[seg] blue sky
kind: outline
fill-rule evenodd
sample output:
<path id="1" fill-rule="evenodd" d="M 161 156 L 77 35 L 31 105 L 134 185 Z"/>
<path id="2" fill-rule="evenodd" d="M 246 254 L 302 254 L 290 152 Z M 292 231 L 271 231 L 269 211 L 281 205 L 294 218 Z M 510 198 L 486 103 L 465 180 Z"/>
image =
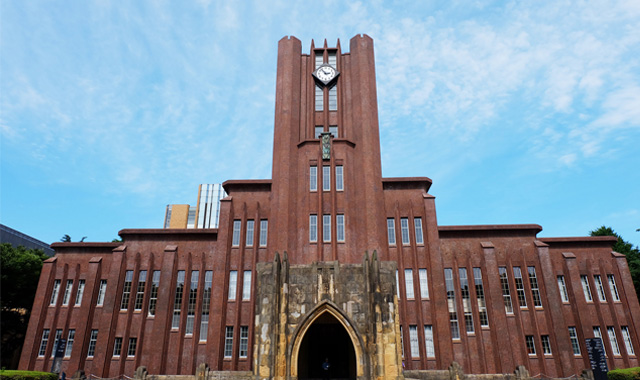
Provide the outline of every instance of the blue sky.
<path id="1" fill-rule="evenodd" d="M 351 37 L 362 32 L 374 38 L 384 176 L 430 176 L 440 225 L 538 223 L 545 229 L 538 236 L 581 236 L 604 224 L 612 227 L 631 243 L 640 243 L 640 167 L 640 1 L 542 1 L 538 2 L 468 1 L 373 2 L 312 1 L 0 1 L 0 41 L 1 223 L 49 243 L 66 234 L 91 241 L 111 241 L 122 228 L 161 228 L 167 203 L 195 203 L 198 184 L 245 178 L 271 178 L 277 40 L 288 34 L 299 37 L 307 54 L 312 39 L 334 45 L 339 37 L 345 50 Z"/>

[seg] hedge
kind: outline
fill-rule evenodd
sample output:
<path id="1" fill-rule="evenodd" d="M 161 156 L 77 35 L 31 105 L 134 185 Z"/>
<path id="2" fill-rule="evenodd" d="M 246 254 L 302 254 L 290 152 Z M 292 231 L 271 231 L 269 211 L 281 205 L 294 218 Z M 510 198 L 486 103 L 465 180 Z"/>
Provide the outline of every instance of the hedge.
<path id="1" fill-rule="evenodd" d="M 0 380 L 58 380 L 58 375 L 54 373 L 46 372 L 31 371 L 9 370 L 0 370 Z"/>
<path id="2" fill-rule="evenodd" d="M 640 380 L 640 367 L 633 367 L 635 368 L 619 369 L 612 370 L 608 372 L 608 380 Z"/>

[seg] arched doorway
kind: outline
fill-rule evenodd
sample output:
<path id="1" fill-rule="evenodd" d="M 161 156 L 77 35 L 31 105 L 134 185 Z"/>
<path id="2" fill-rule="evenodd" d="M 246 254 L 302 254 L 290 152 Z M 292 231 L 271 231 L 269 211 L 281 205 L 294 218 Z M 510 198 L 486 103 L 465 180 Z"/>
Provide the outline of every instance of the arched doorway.
<path id="1" fill-rule="evenodd" d="M 331 379 L 356 379 L 356 355 L 351 338 L 341 323 L 330 312 L 324 312 L 314 320 L 305 333 L 298 352 L 298 379 L 324 379 L 327 375 L 323 368 L 323 363 L 327 358 L 330 364 L 329 375 Z"/>

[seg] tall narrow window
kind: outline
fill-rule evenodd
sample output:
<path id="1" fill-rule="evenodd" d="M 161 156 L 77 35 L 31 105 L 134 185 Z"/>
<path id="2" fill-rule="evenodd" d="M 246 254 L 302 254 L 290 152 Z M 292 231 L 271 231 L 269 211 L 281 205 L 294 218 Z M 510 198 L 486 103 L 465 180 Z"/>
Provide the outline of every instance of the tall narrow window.
<path id="1" fill-rule="evenodd" d="M 479 315 L 480 323 L 482 327 L 486 327 L 489 325 L 488 320 L 488 315 L 487 311 L 485 295 L 483 286 L 482 273 L 480 267 L 473 268 L 475 289 Z"/>
<path id="2" fill-rule="evenodd" d="M 122 345 L 122 337 L 115 337 L 114 342 L 114 346 L 113 355 L 114 357 L 118 357 L 121 355 Z"/>
<path id="3" fill-rule="evenodd" d="M 414 282 L 412 269 L 405 269 L 404 272 L 405 280 L 405 284 L 406 298 L 409 299 L 414 299 Z"/>
<path id="4" fill-rule="evenodd" d="M 399 278 L 398 271 L 397 269 L 395 273 L 396 281 L 396 286 L 397 294 L 397 298 L 400 299 L 400 295 Z"/>
<path id="5" fill-rule="evenodd" d="M 453 270 L 450 268 L 444 268 L 445 282 L 450 323 L 450 327 L 452 339 L 460 339 L 459 327 L 458 323 L 456 307 L 456 303 L 454 286 L 453 277 Z"/>
<path id="6" fill-rule="evenodd" d="M 185 271 L 183 270 L 177 272 L 176 287 L 174 302 L 171 329 L 178 329 L 180 324 L 180 318 L 182 303 L 185 281 Z"/>
<path id="7" fill-rule="evenodd" d="M 319 50 L 315 52 L 315 69 L 323 65 L 323 50 Z"/>
<path id="8" fill-rule="evenodd" d="M 422 299 L 427 299 L 429 298 L 429 294 L 427 273 L 427 269 L 419 269 L 419 274 L 420 294 Z"/>
<path id="9" fill-rule="evenodd" d="M 323 111 L 324 107 L 323 108 L 324 98 L 324 92 L 323 87 L 317 84 L 315 86 L 315 110 L 318 111 Z"/>
<path id="10" fill-rule="evenodd" d="M 606 358 L 607 354 L 606 351 L 606 347 L 602 338 L 602 335 L 601 330 L 599 326 L 594 326 L 593 329 L 594 338 L 600 338 L 602 342 L 603 352 Z"/>
<path id="11" fill-rule="evenodd" d="M 432 325 L 425 325 L 424 328 L 425 344 L 426 350 L 426 354 L 427 358 L 434 358 L 435 356 L 435 351 L 433 335 Z"/>
<path id="12" fill-rule="evenodd" d="M 106 293 L 107 285 L 107 280 L 100 280 L 99 289 L 97 300 L 97 306 L 103 306 Z"/>
<path id="13" fill-rule="evenodd" d="M 531 335 L 530 335 L 525 336 L 525 337 L 527 352 L 530 355 L 535 355 L 536 353 L 535 348 L 534 337 Z"/>
<path id="14" fill-rule="evenodd" d="M 334 67 L 335 68 L 337 68 L 337 64 L 336 51 L 328 51 L 328 64 Z"/>
<path id="15" fill-rule="evenodd" d="M 243 280 L 242 299 L 245 300 L 249 300 L 251 296 L 251 292 L 252 272 L 250 271 L 244 271 L 243 274 Z"/>
<path id="16" fill-rule="evenodd" d="M 409 325 L 410 341 L 410 345 L 411 357 L 414 358 L 418 358 L 420 357 L 419 350 L 419 343 L 417 330 L 417 326 L 413 325 Z"/>
<path id="17" fill-rule="evenodd" d="M 459 268 L 459 275 L 461 294 L 464 315 L 465 327 L 467 333 L 474 333 L 474 326 L 472 314 L 472 309 L 470 295 L 467 268 Z"/>
<path id="18" fill-rule="evenodd" d="M 560 275 L 561 276 L 557 276 L 557 281 L 560 294 L 562 301 L 562 302 L 566 303 L 569 302 L 569 299 L 565 281 L 564 276 Z"/>
<path id="19" fill-rule="evenodd" d="M 49 329 L 44 329 L 43 332 L 39 349 L 38 354 L 39 357 L 43 357 L 45 355 L 49 337 L 50 331 Z"/>
<path id="20" fill-rule="evenodd" d="M 336 111 L 338 107 L 337 92 L 337 85 L 334 84 L 333 86 L 329 88 L 329 94 L 328 101 L 329 111 Z"/>
<path id="21" fill-rule="evenodd" d="M 195 318 L 196 307 L 197 297 L 197 292 L 199 277 L 199 271 L 195 270 L 191 272 L 191 277 L 187 308 L 187 315 L 185 331 L 185 335 L 192 335 L 194 330 Z"/>
<path id="22" fill-rule="evenodd" d="M 541 338 L 541 342 L 544 356 L 545 355 L 551 355 L 552 353 L 551 348 L 549 335 L 542 335 Z"/>
<path id="23" fill-rule="evenodd" d="M 409 237 L 409 233 L 408 218 L 401 218 L 401 232 L 402 244 L 407 246 L 410 242 Z"/>
<path id="24" fill-rule="evenodd" d="M 233 349 L 233 326 L 226 326 L 225 332 L 225 336 L 224 357 L 229 359 L 232 355 Z"/>
<path id="25" fill-rule="evenodd" d="M 89 357 L 93 357 L 95 353 L 95 350 L 97 342 L 98 330 L 96 329 L 92 329 L 90 335 L 90 340 L 89 342 L 87 356 Z"/>
<path id="26" fill-rule="evenodd" d="M 330 191 L 331 189 L 331 167 L 329 166 L 323 166 L 322 179 L 323 191 Z"/>
<path id="27" fill-rule="evenodd" d="M 343 214 L 339 214 L 337 215 L 336 216 L 336 238 L 338 242 L 344 242 L 345 240 L 345 233 L 344 216 Z"/>
<path id="28" fill-rule="evenodd" d="M 240 242 L 240 238 L 241 222 L 240 220 L 234 220 L 233 224 L 232 245 L 233 246 L 239 246 Z"/>
<path id="29" fill-rule="evenodd" d="M 587 302 L 592 302 L 593 300 L 589 285 L 588 278 L 586 275 L 581 275 L 581 281 L 584 295 Z"/>
<path id="30" fill-rule="evenodd" d="M 246 240 L 246 246 L 253 246 L 254 234 L 254 220 L 247 220 Z"/>
<path id="31" fill-rule="evenodd" d="M 231 272 L 230 270 L 229 281 L 229 286 L 228 299 L 230 300 L 234 300 L 236 299 L 237 287 L 237 271 L 233 270 Z"/>
<path id="32" fill-rule="evenodd" d="M 421 218 L 417 217 L 419 218 L 414 218 L 414 226 L 415 234 L 416 244 L 424 244 L 423 233 L 422 226 L 422 222 Z"/>
<path id="33" fill-rule="evenodd" d="M 395 233 L 395 226 L 394 219 L 392 218 L 388 218 L 387 221 L 387 228 L 389 245 L 394 245 L 396 244 Z"/>
<path id="34" fill-rule="evenodd" d="M 322 126 L 315 126 L 314 129 L 314 138 L 319 138 L 321 134 L 324 131 L 324 127 Z"/>
<path id="35" fill-rule="evenodd" d="M 344 187 L 343 178 L 343 166 L 336 166 L 335 170 L 336 174 L 336 190 L 339 191 L 343 191 Z"/>
<path id="36" fill-rule="evenodd" d="M 313 214 L 310 215 L 309 230 L 309 238 L 310 242 L 317 242 L 317 234 L 318 230 L 317 223 L 317 215 Z"/>
<path id="37" fill-rule="evenodd" d="M 534 303 L 534 307 L 542 307 L 542 305 L 539 288 L 535 268 L 534 266 L 530 266 L 526 269 L 528 270 L 529 281 L 531 289 L 532 297 Z"/>
<path id="38" fill-rule="evenodd" d="M 154 271 L 153 273 L 149 303 L 148 316 L 155 316 L 156 310 L 157 302 L 159 287 L 160 275 L 160 271 Z"/>
<path id="39" fill-rule="evenodd" d="M 248 326 L 241 326 L 240 329 L 240 335 L 239 356 L 241 358 L 246 358 L 248 355 L 248 339 L 249 337 Z"/>
<path id="40" fill-rule="evenodd" d="M 594 280 L 596 287 L 597 292 L 599 301 L 602 302 L 606 302 L 606 297 L 602 280 L 600 275 L 594 275 Z"/>
<path id="41" fill-rule="evenodd" d="M 267 219 L 264 219 L 260 220 L 260 229 L 259 246 L 262 247 L 266 247 L 267 243 L 268 231 L 268 221 Z"/>
<path id="42" fill-rule="evenodd" d="M 66 283 L 65 292 L 64 292 L 62 304 L 63 306 L 67 306 L 69 303 L 71 292 L 73 286 L 73 282 L 72 280 L 68 280 Z"/>
<path id="43" fill-rule="evenodd" d="M 580 355 L 580 348 L 576 330 L 576 327 L 569 327 L 568 330 L 571 343 L 573 350 L 574 355 Z"/>
<path id="44" fill-rule="evenodd" d="M 613 353 L 614 356 L 618 356 L 620 355 L 620 351 L 619 346 L 618 344 L 614 326 L 608 326 L 607 329 L 608 334 Z"/>
<path id="45" fill-rule="evenodd" d="M 402 326 L 400 326 L 400 330 L 401 350 L 401 357 L 403 358 L 405 357 L 404 342 L 403 330 Z"/>
<path id="46" fill-rule="evenodd" d="M 329 215 L 325 214 L 324 216 L 323 214 L 323 242 L 330 242 L 331 240 L 331 215 Z"/>
<path id="47" fill-rule="evenodd" d="M 628 326 L 621 326 L 621 330 L 626 349 L 628 355 L 635 355 L 635 354 L 631 338 L 630 333 Z"/>
<path id="48" fill-rule="evenodd" d="M 127 352 L 127 356 L 130 357 L 134 357 L 136 352 L 137 344 L 137 338 L 135 337 L 130 337 L 129 340 Z"/>
<path id="49" fill-rule="evenodd" d="M 330 125 L 329 127 L 329 131 L 334 138 L 338 138 L 338 126 L 336 125 Z"/>
<path id="50" fill-rule="evenodd" d="M 128 308 L 130 297 L 131 290 L 132 288 L 133 272 L 131 269 L 130 271 L 126 271 L 125 276 L 123 288 L 123 293 L 121 301 L 120 310 L 127 310 Z"/>
<path id="51" fill-rule="evenodd" d="M 75 329 L 71 329 L 68 331 L 68 335 L 65 352 L 64 356 L 66 357 L 70 357 L 72 352 L 74 343 L 75 335 Z"/>
<path id="52" fill-rule="evenodd" d="M 212 284 L 212 271 L 205 271 L 205 285 L 203 291 L 202 311 L 200 331 L 199 341 L 204 342 L 207 340 L 208 331 L 209 315 L 209 311 L 211 302 Z"/>
<path id="53" fill-rule="evenodd" d="M 134 305 L 134 310 L 142 310 L 142 309 L 144 298 L 146 283 L 147 272 L 148 271 L 144 270 L 139 272 L 138 287 L 137 285 L 136 297 Z"/>
<path id="54" fill-rule="evenodd" d="M 509 288 L 508 277 L 506 267 L 499 267 L 499 272 L 501 284 L 503 299 L 505 307 L 506 312 L 510 314 L 513 313 L 513 309 L 511 297 Z"/>
<path id="55" fill-rule="evenodd" d="M 520 308 L 526 308 L 527 306 L 523 280 L 520 266 L 515 266 L 517 267 L 513 267 L 514 277 L 516 288 L 517 295 Z"/>
<path id="56" fill-rule="evenodd" d="M 80 281 L 79 279 L 78 287 L 76 295 L 76 297 L 74 305 L 77 306 L 81 306 L 83 296 L 84 292 L 85 285 L 85 281 L 86 280 L 82 279 Z"/>
<path id="57" fill-rule="evenodd" d="M 55 334 L 53 341 L 53 349 L 52 347 L 51 357 L 54 358 L 56 349 L 59 341 L 62 339 L 62 335 L 63 331 L 62 329 L 56 329 Z"/>
<path id="58" fill-rule="evenodd" d="M 613 274 L 608 274 L 607 276 L 608 278 L 609 286 L 611 294 L 613 301 L 620 301 L 620 299 L 619 295 L 615 281 L 615 278 Z"/>
<path id="59" fill-rule="evenodd" d="M 310 166 L 310 191 L 317 191 L 317 166 Z"/>
<path id="60" fill-rule="evenodd" d="M 54 282 L 51 299 L 50 300 L 50 305 L 55 305 L 57 302 L 59 292 L 61 283 L 61 280 L 55 280 Z"/>

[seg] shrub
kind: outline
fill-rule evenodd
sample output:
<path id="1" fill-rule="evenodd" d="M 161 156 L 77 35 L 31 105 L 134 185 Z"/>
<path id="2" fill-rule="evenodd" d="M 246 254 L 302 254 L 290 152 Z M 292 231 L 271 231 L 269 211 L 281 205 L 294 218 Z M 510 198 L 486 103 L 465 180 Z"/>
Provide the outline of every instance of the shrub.
<path id="1" fill-rule="evenodd" d="M 58 375 L 54 373 L 46 372 L 31 371 L 9 370 L 0 370 L 0 380 L 58 380 Z"/>
<path id="2" fill-rule="evenodd" d="M 640 380 L 640 367 L 633 367 L 635 368 L 619 369 L 612 370 L 608 372 L 608 380 Z"/>

